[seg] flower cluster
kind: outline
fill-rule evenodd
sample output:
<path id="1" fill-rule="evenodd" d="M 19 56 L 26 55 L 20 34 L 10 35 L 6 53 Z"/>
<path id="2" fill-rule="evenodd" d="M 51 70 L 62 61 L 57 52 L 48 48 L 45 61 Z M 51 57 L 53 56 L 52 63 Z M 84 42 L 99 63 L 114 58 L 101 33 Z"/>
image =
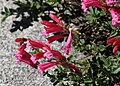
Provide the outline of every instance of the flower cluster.
<path id="1" fill-rule="evenodd" d="M 105 1 L 95 0 L 82 0 L 82 8 L 85 13 L 90 6 L 94 6 L 102 9 L 105 9 L 109 11 L 111 15 L 112 19 L 112 26 L 120 26 L 120 7 L 111 6 L 113 7 L 109 6 L 112 5 L 117 4 L 118 1 L 116 0 L 107 0 L 104 2 Z M 119 50 L 118 49 L 120 42 L 120 37 L 119 36 L 115 36 L 115 37 L 108 39 L 107 42 L 108 44 L 112 44 L 114 48 L 113 49 L 113 53 L 115 53 Z M 108 6 L 107 9 L 106 8 L 106 6 Z"/>
<path id="2" fill-rule="evenodd" d="M 50 15 L 51 19 L 52 19 L 56 22 L 58 23 L 56 24 L 55 24 L 51 22 L 45 21 L 41 21 L 41 24 L 45 25 L 44 26 L 44 31 L 42 33 L 45 37 L 50 33 L 62 32 L 60 33 L 62 34 L 55 35 L 51 37 L 47 37 L 46 40 L 47 38 L 47 42 L 46 44 L 38 40 L 32 40 L 28 38 L 29 39 L 23 38 L 18 38 L 15 40 L 18 44 L 18 48 L 17 49 L 14 53 L 14 55 L 17 61 L 26 63 L 27 64 L 36 69 L 38 69 L 38 70 L 41 74 L 45 71 L 44 70 L 48 68 L 56 65 L 60 65 L 64 67 L 65 68 L 75 71 L 76 73 L 80 73 L 80 69 L 73 64 L 72 64 L 68 62 L 67 63 L 66 57 L 62 54 L 64 53 L 62 53 L 57 50 L 55 50 L 51 49 L 50 44 L 51 43 L 56 40 L 64 37 L 67 37 L 67 41 L 66 42 L 61 48 L 63 50 L 65 50 L 65 54 L 69 54 L 70 49 L 72 41 L 72 30 L 73 32 L 72 28 L 69 28 L 69 30 L 66 29 L 64 25 L 55 15 L 51 14 Z M 33 54 L 30 54 L 27 50 L 29 47 L 35 50 L 36 50 L 36 49 L 40 51 L 38 51 Z M 39 59 L 40 59 L 43 58 L 47 59 L 48 62 L 42 63 L 40 63 Z"/>
<path id="3" fill-rule="evenodd" d="M 50 37 L 45 38 L 47 39 L 47 44 L 49 44 L 56 40 L 61 39 L 59 38 L 64 38 L 65 37 L 69 34 L 68 38 L 64 46 L 61 47 L 61 49 L 66 51 L 66 54 L 69 54 L 70 49 L 72 41 L 72 30 L 73 32 L 72 28 L 69 28 L 69 31 L 67 30 L 65 26 L 56 16 L 51 13 L 50 16 L 50 18 L 54 20 L 57 24 L 51 22 L 45 21 L 44 20 L 40 22 L 40 23 L 44 25 L 44 30 L 42 32 L 43 36 L 46 36 L 50 33 L 57 33 L 55 32 L 61 33 Z"/>

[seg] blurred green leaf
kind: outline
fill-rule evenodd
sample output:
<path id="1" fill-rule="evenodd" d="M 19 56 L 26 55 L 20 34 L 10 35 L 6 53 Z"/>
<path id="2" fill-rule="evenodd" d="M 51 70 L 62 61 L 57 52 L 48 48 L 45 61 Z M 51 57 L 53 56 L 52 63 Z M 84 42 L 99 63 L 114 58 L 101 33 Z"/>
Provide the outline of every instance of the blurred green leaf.
<path id="1" fill-rule="evenodd" d="M 116 69 L 111 73 L 116 74 L 120 72 L 120 67 Z"/>

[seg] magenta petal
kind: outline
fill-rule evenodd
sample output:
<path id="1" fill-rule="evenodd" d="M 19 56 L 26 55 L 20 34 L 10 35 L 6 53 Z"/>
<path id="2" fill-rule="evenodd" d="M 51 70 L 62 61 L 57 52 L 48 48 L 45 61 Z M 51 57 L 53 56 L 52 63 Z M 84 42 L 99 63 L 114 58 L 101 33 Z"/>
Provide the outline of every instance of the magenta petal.
<path id="1" fill-rule="evenodd" d="M 38 61 L 36 60 L 40 60 L 39 59 L 44 57 L 43 54 L 44 56 L 44 52 L 39 52 L 37 53 L 32 55 L 31 58 L 31 59 L 34 64 Z"/>
<path id="2" fill-rule="evenodd" d="M 29 46 L 36 48 L 40 48 L 44 50 L 50 50 L 50 47 L 42 42 L 37 40 L 32 40 L 28 39 L 26 47 L 30 47 Z"/>
<path id="3" fill-rule="evenodd" d="M 59 27 L 51 27 L 47 28 L 49 27 L 44 27 L 44 30 L 42 32 L 43 36 L 46 36 L 50 33 L 61 32 L 65 32 L 67 31 L 62 28 L 58 26 Z"/>
<path id="4" fill-rule="evenodd" d="M 112 4 L 117 4 L 117 1 L 115 0 L 106 0 L 107 5 L 110 6 Z"/>
<path id="5" fill-rule="evenodd" d="M 116 45 L 115 47 L 114 45 L 113 52 L 114 53 L 116 53 L 118 50 L 118 45 Z"/>
<path id="6" fill-rule="evenodd" d="M 72 39 L 72 29 L 70 29 L 70 31 L 67 41 L 64 46 L 61 47 L 62 50 L 66 50 L 66 54 L 68 55 L 71 47 Z"/>
<path id="7" fill-rule="evenodd" d="M 87 9 L 91 6 L 100 7 L 98 8 L 105 9 L 102 5 L 105 3 L 98 1 L 100 0 L 82 0 L 82 4 L 81 2 L 82 6 L 82 10 L 83 9 L 85 13 Z"/>
<path id="8" fill-rule="evenodd" d="M 59 25 L 54 24 L 54 23 L 43 20 L 44 21 L 39 22 L 42 24 L 48 27 L 57 27 Z"/>
<path id="9" fill-rule="evenodd" d="M 35 68 L 37 68 L 37 65 L 38 61 L 35 65 L 31 60 L 30 57 L 32 56 L 24 50 L 16 50 L 14 53 L 14 55 L 17 61 L 23 62 Z"/>
<path id="10" fill-rule="evenodd" d="M 118 7 L 114 7 L 107 9 L 110 11 L 112 18 L 112 25 L 115 26 L 119 26 L 120 24 L 120 8 Z"/>
<path id="11" fill-rule="evenodd" d="M 16 37 L 15 42 L 23 42 L 28 40 L 25 38 L 17 38 Z"/>
<path id="12" fill-rule="evenodd" d="M 118 41 L 117 40 L 113 42 L 113 46 L 114 46 L 118 45 Z"/>
<path id="13" fill-rule="evenodd" d="M 48 68 L 56 65 L 60 63 L 58 62 L 47 62 L 43 64 L 38 64 L 38 71 L 41 73 L 39 74 L 43 74 L 44 71 Z"/>
<path id="14" fill-rule="evenodd" d="M 44 57 L 46 57 L 49 61 L 53 56 L 52 52 L 49 51 L 44 53 Z"/>
<path id="15" fill-rule="evenodd" d="M 55 35 L 51 37 L 46 38 L 47 40 L 48 45 L 49 44 L 54 41 L 64 37 L 67 35 L 63 34 L 58 34 L 60 35 Z"/>
<path id="16" fill-rule="evenodd" d="M 43 55 L 46 57 L 50 60 L 52 57 L 56 58 L 57 61 L 63 60 L 67 59 L 57 50 L 52 50 L 47 52 Z"/>
<path id="17" fill-rule="evenodd" d="M 51 13 L 50 15 L 49 15 L 51 19 L 52 19 L 60 25 L 62 25 L 62 23 L 56 16 Z"/>
<path id="18" fill-rule="evenodd" d="M 53 55 L 56 59 L 58 61 L 66 60 L 66 57 L 62 55 L 62 53 L 57 50 L 51 50 L 51 51 Z"/>
<path id="19" fill-rule="evenodd" d="M 63 32 L 67 31 L 62 28 L 58 26 L 59 27 L 48 27 L 50 28 L 44 27 L 44 28 L 47 33 L 51 33 L 58 32 Z"/>
<path id="20" fill-rule="evenodd" d="M 112 37 L 107 40 L 107 44 L 111 44 L 117 39 L 114 37 Z"/>
<path id="21" fill-rule="evenodd" d="M 45 29 L 44 31 L 43 29 L 42 34 L 43 36 L 47 36 L 48 34 Z"/>

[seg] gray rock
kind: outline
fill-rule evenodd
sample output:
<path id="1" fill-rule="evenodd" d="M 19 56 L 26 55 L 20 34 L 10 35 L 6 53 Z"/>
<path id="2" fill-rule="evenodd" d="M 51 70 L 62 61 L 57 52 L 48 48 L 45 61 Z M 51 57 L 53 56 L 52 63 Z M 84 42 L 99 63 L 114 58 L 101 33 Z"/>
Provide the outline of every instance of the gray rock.
<path id="1" fill-rule="evenodd" d="M 41 33 L 40 33 L 43 27 L 43 26 L 38 23 L 40 22 L 34 22 L 32 27 L 26 28 L 28 29 L 23 30 L 23 32 L 19 31 L 19 30 L 13 33 L 10 32 L 11 27 L 14 19 L 15 20 L 18 20 L 22 18 L 16 19 L 15 16 L 15 15 L 8 17 L 5 22 L 1 23 L 0 24 L 0 86 L 52 86 L 52 84 L 48 78 L 46 76 L 40 75 L 38 71 L 23 63 L 17 62 L 16 63 L 14 56 L 13 57 L 13 53 L 16 49 L 17 47 L 17 45 L 14 40 L 18 37 L 25 37 L 37 40 L 41 40 L 45 41 L 44 37 L 41 36 Z M 9 8 L 17 8 L 17 6 L 13 5 L 12 0 L 9 0 L 7 3 L 6 0 L 0 0 L 0 12 L 5 9 L 2 8 L 5 6 L 7 6 Z M 0 23 L 1 22 L 2 15 L 0 14 Z"/>

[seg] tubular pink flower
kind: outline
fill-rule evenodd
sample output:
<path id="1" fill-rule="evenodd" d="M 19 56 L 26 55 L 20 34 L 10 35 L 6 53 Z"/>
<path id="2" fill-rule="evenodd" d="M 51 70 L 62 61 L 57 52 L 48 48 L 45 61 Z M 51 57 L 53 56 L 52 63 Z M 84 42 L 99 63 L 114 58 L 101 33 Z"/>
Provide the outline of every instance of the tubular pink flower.
<path id="1" fill-rule="evenodd" d="M 67 41 L 64 46 L 61 47 L 62 50 L 66 50 L 66 54 L 68 55 L 71 47 L 72 39 L 72 29 L 70 27 L 70 30 L 68 31 L 70 31 Z"/>
<path id="2" fill-rule="evenodd" d="M 82 6 L 82 8 L 85 13 L 86 13 L 87 9 L 91 6 L 94 6 L 102 9 L 106 9 L 102 6 L 104 3 L 99 1 L 100 0 L 82 0 L 82 4 L 81 2 Z"/>
<path id="3" fill-rule="evenodd" d="M 37 40 L 32 40 L 28 39 L 26 47 L 30 47 L 29 46 L 36 48 L 40 48 L 46 51 L 51 49 L 50 48 L 50 47 L 42 42 Z"/>
<path id="4" fill-rule="evenodd" d="M 57 61 L 61 62 L 62 60 L 66 60 L 66 57 L 61 54 L 62 53 L 57 50 L 52 50 L 51 52 L 56 59 Z"/>
<path id="5" fill-rule="evenodd" d="M 23 49 L 25 48 L 24 45 L 21 46 L 14 52 L 14 55 L 17 61 L 23 62 L 33 67 L 33 68 L 37 68 L 38 61 L 37 63 L 36 61 L 36 64 L 33 63 L 30 58 L 32 56 Z"/>
<path id="6" fill-rule="evenodd" d="M 67 31 L 62 28 L 58 26 L 56 27 L 44 27 L 44 31 L 42 31 L 43 36 L 46 36 L 50 33 L 61 32 L 65 32 Z"/>
<path id="7" fill-rule="evenodd" d="M 58 25 L 51 22 L 49 22 L 44 20 L 43 19 L 40 23 L 48 27 L 58 27 Z"/>
<path id="8" fill-rule="evenodd" d="M 48 58 L 49 61 L 53 56 L 53 53 L 52 55 L 51 51 L 47 51 L 49 52 L 45 52 L 44 57 Z"/>
<path id="9" fill-rule="evenodd" d="M 78 67 L 72 64 L 69 64 L 69 67 L 74 70 L 75 70 L 76 73 L 80 73 L 81 72 Z"/>
<path id="10" fill-rule="evenodd" d="M 63 26 L 63 24 L 56 16 L 51 13 L 49 14 L 51 15 L 49 15 L 51 19 L 52 19 L 56 22 L 61 26 Z"/>
<path id="11" fill-rule="evenodd" d="M 18 46 L 20 46 L 26 41 L 28 40 L 25 38 L 17 38 L 16 37 L 15 42 L 18 42 Z"/>
<path id="12" fill-rule="evenodd" d="M 47 39 L 47 43 L 50 44 L 52 42 L 61 38 L 63 38 L 67 35 L 65 34 L 59 34 L 57 35 L 56 35 L 46 38 Z"/>
<path id="13" fill-rule="evenodd" d="M 44 57 L 44 52 L 39 52 L 35 54 L 32 54 L 31 59 L 34 64 L 38 61 L 36 60 L 40 60 L 39 59 Z"/>
<path id="14" fill-rule="evenodd" d="M 111 37 L 113 38 L 109 38 L 107 41 L 107 44 L 113 44 L 113 42 L 117 39 L 115 37 Z"/>
<path id="15" fill-rule="evenodd" d="M 116 53 L 118 50 L 118 45 L 116 45 L 115 47 L 114 45 L 113 52 L 114 53 Z"/>
<path id="16" fill-rule="evenodd" d="M 17 38 L 16 37 L 15 42 L 19 42 L 23 41 L 23 42 L 28 40 L 25 38 Z"/>
<path id="17" fill-rule="evenodd" d="M 107 5 L 110 6 L 112 4 L 117 4 L 117 1 L 115 0 L 106 0 Z"/>
<path id="18" fill-rule="evenodd" d="M 44 55 L 44 57 L 46 57 L 50 59 L 53 57 L 55 57 L 57 61 L 59 61 L 63 59 L 63 60 L 67 59 L 57 50 L 53 50 L 46 52 Z"/>
<path id="19" fill-rule="evenodd" d="M 112 25 L 115 26 L 119 26 L 120 24 L 120 8 L 116 7 L 113 7 L 108 9 L 111 14 L 112 18 Z"/>
<path id="20" fill-rule="evenodd" d="M 107 44 L 112 44 L 114 48 L 113 49 L 113 53 L 116 53 L 118 50 L 119 45 L 120 47 L 120 36 L 116 36 L 111 38 L 110 37 L 107 41 Z"/>
<path id="21" fill-rule="evenodd" d="M 40 73 L 40 74 L 44 74 L 43 73 L 46 69 L 59 64 L 59 62 L 47 62 L 43 64 L 38 64 L 38 68 L 37 68 Z"/>

